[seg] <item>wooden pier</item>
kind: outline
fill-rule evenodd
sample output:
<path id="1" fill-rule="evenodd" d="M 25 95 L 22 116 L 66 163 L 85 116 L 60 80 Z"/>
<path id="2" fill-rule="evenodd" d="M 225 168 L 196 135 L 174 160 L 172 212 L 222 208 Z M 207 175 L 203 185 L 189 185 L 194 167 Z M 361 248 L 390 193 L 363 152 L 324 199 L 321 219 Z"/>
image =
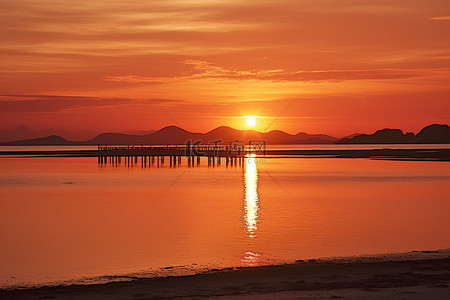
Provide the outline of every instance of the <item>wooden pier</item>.
<path id="1" fill-rule="evenodd" d="M 244 150 L 242 147 L 218 146 L 199 146 L 195 145 L 189 146 L 136 146 L 98 146 L 98 164 L 115 163 L 121 163 L 123 158 L 125 164 L 137 164 L 139 160 L 142 166 L 155 164 L 162 165 L 168 162 L 170 166 L 175 166 L 180 164 L 183 157 L 187 160 L 188 167 L 200 164 L 200 158 L 205 157 L 208 161 L 208 165 L 219 165 L 224 162 L 227 165 L 242 165 L 245 156 L 252 152 Z"/>

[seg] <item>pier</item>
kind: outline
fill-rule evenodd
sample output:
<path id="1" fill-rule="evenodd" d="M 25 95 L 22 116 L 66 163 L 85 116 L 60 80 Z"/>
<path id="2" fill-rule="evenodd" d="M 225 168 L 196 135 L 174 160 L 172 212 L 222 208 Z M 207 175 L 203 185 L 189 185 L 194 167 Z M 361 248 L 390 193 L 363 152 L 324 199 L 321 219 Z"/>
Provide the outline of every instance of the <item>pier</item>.
<path id="1" fill-rule="evenodd" d="M 146 146 L 142 145 L 138 146 L 102 146 L 98 145 L 98 164 L 115 163 L 121 163 L 122 158 L 126 164 L 136 164 L 140 162 L 142 166 L 152 165 L 156 163 L 158 166 L 167 163 L 171 166 L 175 167 L 181 163 L 183 159 L 187 160 L 188 166 L 200 165 L 200 157 L 205 157 L 208 161 L 208 165 L 219 165 L 224 162 L 227 165 L 242 165 L 244 158 L 247 154 L 253 153 L 254 151 L 246 150 L 242 147 L 236 147 L 217 145 L 212 146 L 208 145 L 202 146 L 197 145 L 185 146 Z"/>

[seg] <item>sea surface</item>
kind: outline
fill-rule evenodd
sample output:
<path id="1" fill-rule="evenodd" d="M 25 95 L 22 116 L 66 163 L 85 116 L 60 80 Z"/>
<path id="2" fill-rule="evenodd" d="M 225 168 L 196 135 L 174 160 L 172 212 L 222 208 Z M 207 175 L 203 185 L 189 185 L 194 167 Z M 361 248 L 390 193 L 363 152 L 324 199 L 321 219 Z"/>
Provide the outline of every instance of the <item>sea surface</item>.
<path id="1" fill-rule="evenodd" d="M 144 277 L 189 274 L 219 268 L 285 263 L 301 259 L 442 249 L 450 247 L 450 217 L 450 163 L 425 161 L 394 161 L 330 158 L 248 158 L 240 165 L 227 166 L 223 163 L 212 167 L 203 157 L 199 165 L 189 166 L 184 158 L 177 167 L 151 165 L 143 166 L 140 160 L 133 164 L 98 164 L 96 158 L 78 158 L 0 157 L 0 287 L 15 287 L 80 283 L 96 283 Z"/>

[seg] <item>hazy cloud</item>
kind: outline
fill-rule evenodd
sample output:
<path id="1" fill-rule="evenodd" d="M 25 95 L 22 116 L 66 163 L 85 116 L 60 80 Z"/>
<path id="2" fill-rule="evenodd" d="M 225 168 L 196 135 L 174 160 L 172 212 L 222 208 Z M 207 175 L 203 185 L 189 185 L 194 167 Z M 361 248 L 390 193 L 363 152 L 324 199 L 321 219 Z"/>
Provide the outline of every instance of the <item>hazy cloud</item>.
<path id="1" fill-rule="evenodd" d="M 278 81 L 335 81 L 358 80 L 369 80 L 392 79 L 409 78 L 422 76 L 436 73 L 443 70 L 407 69 L 380 69 L 358 70 L 318 70 L 296 71 L 288 71 L 280 69 L 264 70 L 247 70 L 227 69 L 216 65 L 206 61 L 198 60 L 185 60 L 184 63 L 193 66 L 193 70 L 185 75 L 173 77 L 149 77 L 132 75 L 112 76 L 107 77 L 106 80 L 119 82 L 148 83 L 152 84 L 159 83 L 164 83 L 182 80 L 209 79 L 224 80 L 255 80 Z"/>
<path id="2" fill-rule="evenodd" d="M 144 104 L 149 105 L 160 105 L 171 104 L 181 102 L 180 100 L 158 99 L 143 99 L 111 98 L 88 97 L 78 96 L 50 95 L 0 95 L 0 111 L 5 112 L 55 112 L 88 108 L 100 108 L 127 105 L 140 105 Z"/>
<path id="3" fill-rule="evenodd" d="M 431 20 L 450 20 L 450 16 L 441 16 L 437 17 L 433 17 L 429 19 Z"/>

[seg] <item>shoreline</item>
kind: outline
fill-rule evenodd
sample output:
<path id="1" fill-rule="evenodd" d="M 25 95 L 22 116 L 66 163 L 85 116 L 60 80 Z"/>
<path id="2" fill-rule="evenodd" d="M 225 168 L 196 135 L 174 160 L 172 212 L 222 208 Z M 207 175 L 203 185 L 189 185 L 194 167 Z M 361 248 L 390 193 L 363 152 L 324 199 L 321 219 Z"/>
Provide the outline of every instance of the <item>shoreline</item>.
<path id="1" fill-rule="evenodd" d="M 268 150 L 263 154 L 258 154 L 257 158 L 281 158 L 285 157 L 294 158 L 365 158 L 379 160 L 393 160 L 438 161 L 450 161 L 450 149 L 388 149 L 356 150 Z M 118 156 L 127 157 L 141 157 L 153 155 L 160 156 L 170 156 L 175 155 L 169 151 L 159 150 L 161 153 L 140 153 L 138 148 L 137 150 L 122 151 L 121 153 L 102 154 L 97 150 L 62 150 L 8 151 L 0 151 L 0 157 L 99 157 L 114 157 Z M 184 156 L 184 150 L 176 155 L 179 156 Z M 218 157 L 227 157 L 220 154 Z"/>
<path id="2" fill-rule="evenodd" d="M 251 267 L 228 268 L 219 270 L 213 270 L 195 275 L 142 278 L 129 281 L 99 284 L 44 287 L 25 289 L 0 290 L 0 299 L 33 299 L 38 298 L 71 299 L 87 298 L 92 299 L 109 298 L 116 299 L 195 298 L 204 297 L 230 299 L 254 298 L 259 299 L 325 299 L 334 298 L 357 299 L 376 299 L 382 297 L 389 299 L 407 298 L 418 299 L 431 295 L 432 299 L 447 299 L 450 295 L 450 248 L 436 251 L 414 251 L 405 253 L 372 255 L 301 260 L 288 264 Z"/>

